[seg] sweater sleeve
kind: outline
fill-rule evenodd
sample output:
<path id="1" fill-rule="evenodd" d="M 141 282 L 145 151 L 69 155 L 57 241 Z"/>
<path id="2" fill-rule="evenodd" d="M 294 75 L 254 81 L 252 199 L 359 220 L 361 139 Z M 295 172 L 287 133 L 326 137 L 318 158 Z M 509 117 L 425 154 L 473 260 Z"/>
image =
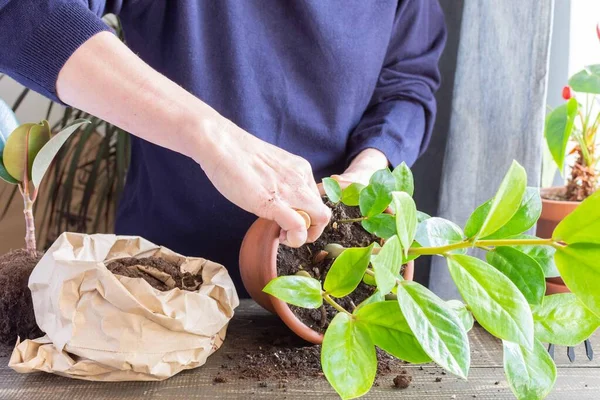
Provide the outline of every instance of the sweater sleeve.
<path id="1" fill-rule="evenodd" d="M 350 136 L 348 152 L 350 162 L 358 153 L 367 148 L 375 148 L 383 152 L 393 166 L 403 162 L 412 165 L 425 150 L 429 142 L 436 114 L 436 102 L 434 95 L 440 84 L 438 64 L 446 39 L 446 29 L 443 13 L 437 0 L 400 0 L 395 19 L 392 36 L 378 81 L 368 107 L 357 126 Z"/>
<path id="2" fill-rule="evenodd" d="M 103 31 L 110 31 L 100 17 L 105 13 L 120 11 L 122 0 L 0 0 L 0 70 L 26 86 L 60 103 L 56 93 L 56 82 L 60 71 L 68 59 L 83 43 L 96 34 Z"/>

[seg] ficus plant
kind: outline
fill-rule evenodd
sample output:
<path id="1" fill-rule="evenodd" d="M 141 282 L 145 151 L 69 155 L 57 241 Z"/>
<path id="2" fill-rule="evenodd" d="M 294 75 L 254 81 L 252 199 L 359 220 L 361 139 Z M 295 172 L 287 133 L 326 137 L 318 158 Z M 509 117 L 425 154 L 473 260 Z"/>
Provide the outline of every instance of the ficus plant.
<path id="1" fill-rule="evenodd" d="M 598 178 L 600 164 L 598 151 L 599 145 L 597 138 L 597 132 L 600 126 L 600 113 L 597 108 L 600 92 L 600 63 L 586 67 L 572 76 L 562 91 L 563 98 L 566 102 L 550 112 L 547 118 L 545 128 L 545 136 L 549 150 L 561 173 L 564 168 L 566 155 L 575 154 L 575 160 L 572 164 L 571 173 L 567 183 L 567 199 L 573 201 L 581 201 L 596 191 L 600 182 Z M 569 149 L 568 145 L 570 141 L 576 142 L 575 146 Z"/>
<path id="2" fill-rule="evenodd" d="M 27 251 L 34 257 L 37 251 L 33 210 L 33 206 L 37 198 L 41 181 L 44 175 L 60 148 L 72 133 L 76 131 L 83 125 L 89 123 L 85 120 L 77 120 L 53 136 L 48 121 L 43 121 L 37 124 L 33 123 L 18 124 L 16 117 L 8 107 L 0 107 L 0 178 L 10 184 L 17 185 L 24 201 L 24 213 L 26 228 L 25 242 Z"/>
<path id="3" fill-rule="evenodd" d="M 584 341 L 600 324 L 600 292 L 596 289 L 600 281 L 600 193 L 590 196 L 570 215 L 561 222 L 550 239 L 542 239 L 524 233 L 534 226 L 541 213 L 541 200 L 538 188 L 528 188 L 525 169 L 514 161 L 494 197 L 477 207 L 463 228 L 448 220 L 429 216 L 418 211 L 412 197 L 413 177 L 407 165 L 398 166 L 393 172 L 387 169 L 376 172 L 367 186 L 354 184 L 342 190 L 334 180 L 325 179 L 324 187 L 330 202 L 359 207 L 362 217 L 345 222 L 359 223 L 368 231 L 385 240 L 381 247 L 375 242 L 365 247 L 339 249 L 339 245 L 329 244 L 338 250 L 328 254 L 336 257 L 321 286 L 321 281 L 304 275 L 281 276 L 269 282 L 264 291 L 292 305 L 307 308 L 319 308 L 325 301 L 338 311 L 324 334 L 321 357 L 324 375 L 343 400 L 358 397 L 368 392 L 373 384 L 377 369 L 376 347 L 402 360 L 416 364 L 433 362 L 454 375 L 467 379 L 470 365 L 470 350 L 467 332 L 472 328 L 474 317 L 481 326 L 503 342 L 505 374 L 515 396 L 520 399 L 542 399 L 552 390 L 556 377 L 556 366 L 541 342 L 572 346 Z M 445 257 L 451 275 L 464 301 L 444 301 L 420 283 L 402 279 L 400 265 L 424 255 Z M 352 310 L 344 309 L 336 300 L 352 293 L 362 281 L 376 287 L 375 293 Z M 545 296 L 545 278 L 561 276 L 572 293 Z M 486 251 L 485 261 L 468 254 L 473 248 Z"/>

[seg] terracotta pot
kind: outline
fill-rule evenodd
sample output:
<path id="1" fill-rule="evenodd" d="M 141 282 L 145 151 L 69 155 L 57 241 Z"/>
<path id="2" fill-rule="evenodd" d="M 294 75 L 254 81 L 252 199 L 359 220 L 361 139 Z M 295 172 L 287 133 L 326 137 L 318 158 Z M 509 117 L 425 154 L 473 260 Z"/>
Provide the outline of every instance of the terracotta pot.
<path id="1" fill-rule="evenodd" d="M 257 219 L 246 233 L 241 246 L 239 263 L 241 276 L 244 286 L 252 298 L 261 306 L 267 310 L 277 314 L 292 331 L 302 338 L 315 344 L 322 343 L 323 335 L 311 329 L 297 318 L 286 303 L 261 291 L 269 281 L 277 277 L 277 255 L 279 244 L 280 227 L 275 223 L 264 219 Z M 412 280 L 414 273 L 414 262 L 409 262 L 403 274 L 405 279 Z"/>
<path id="2" fill-rule="evenodd" d="M 541 188 L 542 204 L 542 213 L 537 225 L 537 236 L 543 238 L 550 238 L 556 226 L 580 204 L 580 202 L 553 200 L 548 199 L 545 197 L 554 197 L 559 196 L 565 193 L 566 187 Z M 546 288 L 546 295 L 570 292 L 560 277 L 555 278 L 546 278 Z"/>

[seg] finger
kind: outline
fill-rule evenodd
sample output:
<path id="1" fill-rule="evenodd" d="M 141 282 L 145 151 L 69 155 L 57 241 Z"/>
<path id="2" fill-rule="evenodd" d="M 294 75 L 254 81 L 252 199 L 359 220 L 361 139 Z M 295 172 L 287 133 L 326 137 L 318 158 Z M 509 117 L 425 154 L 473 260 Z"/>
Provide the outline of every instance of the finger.
<path id="1" fill-rule="evenodd" d="M 309 229 L 307 238 L 308 242 L 314 242 L 320 236 L 327 225 L 331 217 L 331 210 L 323 202 L 321 197 L 315 195 L 307 190 L 297 193 L 297 194 L 293 201 L 292 205 L 296 208 L 300 208 L 310 216 L 311 224 Z"/>
<path id="2" fill-rule="evenodd" d="M 307 231 L 305 219 L 291 207 L 279 201 L 278 203 L 273 205 L 272 216 L 273 220 L 280 226 L 283 232 L 280 236 L 280 240 L 282 243 L 291 247 L 299 247 L 306 243 L 307 237 Z"/>

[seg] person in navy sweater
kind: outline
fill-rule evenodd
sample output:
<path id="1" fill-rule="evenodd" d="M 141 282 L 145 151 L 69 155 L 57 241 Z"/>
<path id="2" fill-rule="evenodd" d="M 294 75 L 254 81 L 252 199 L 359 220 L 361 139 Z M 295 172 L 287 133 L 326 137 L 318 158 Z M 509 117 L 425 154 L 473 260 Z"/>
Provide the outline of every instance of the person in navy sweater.
<path id="1" fill-rule="evenodd" d="M 139 235 L 186 255 L 206 257 L 226 265 L 243 296 L 237 264 L 239 246 L 247 228 L 257 216 L 273 219 L 282 227 L 281 242 L 297 247 L 318 237 L 330 219 L 330 211 L 322 204 L 316 184 L 323 177 L 337 174 L 340 182 L 365 182 L 374 171 L 404 161 L 411 165 L 427 146 L 436 112 L 434 94 L 440 83 L 438 63 L 446 38 L 444 18 L 438 0 L 0 0 L 0 71 L 53 100 L 82 109 L 133 133 L 131 163 L 117 218 L 116 233 Z M 125 46 L 100 19 L 107 13 L 119 14 L 125 34 Z M 296 209 L 306 210 L 314 224 L 307 230 Z"/>

